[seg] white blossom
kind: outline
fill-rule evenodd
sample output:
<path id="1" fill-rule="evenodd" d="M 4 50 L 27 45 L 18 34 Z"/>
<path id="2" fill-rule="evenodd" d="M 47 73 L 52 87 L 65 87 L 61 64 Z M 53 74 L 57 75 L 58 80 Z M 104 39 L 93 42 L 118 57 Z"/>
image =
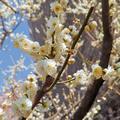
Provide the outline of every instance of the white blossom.
<path id="1" fill-rule="evenodd" d="M 115 74 L 115 70 L 110 66 L 107 67 L 109 68 L 104 69 L 105 74 L 101 77 L 105 80 L 109 80 L 114 79 L 112 78 L 116 76 L 114 76 Z"/>
<path id="2" fill-rule="evenodd" d="M 20 98 L 15 101 L 14 100 L 13 106 L 14 112 L 20 116 L 25 116 L 25 117 L 30 114 L 29 113 L 31 110 L 32 105 L 32 101 L 24 96 Z"/>
<path id="3" fill-rule="evenodd" d="M 54 14 L 58 14 L 56 15 L 63 13 L 63 8 L 61 4 L 56 1 L 56 2 L 51 3 L 51 9 L 56 13 Z"/>
<path id="4" fill-rule="evenodd" d="M 38 74 L 42 77 L 46 77 L 46 75 L 49 75 L 55 77 L 56 71 L 57 73 L 57 66 L 56 62 L 52 59 L 43 59 L 45 60 L 41 60 L 36 63 L 36 70 Z"/>
<path id="5" fill-rule="evenodd" d="M 53 17 L 51 16 L 47 23 L 47 26 L 52 29 L 54 30 L 55 28 L 59 23 L 59 19 L 57 17 Z"/>
<path id="6" fill-rule="evenodd" d="M 87 75 L 84 70 L 80 69 L 82 70 L 79 70 L 75 73 L 72 75 L 75 77 L 75 81 L 78 85 L 81 84 L 82 85 L 86 84 L 87 80 Z M 78 84 L 78 83 L 79 83 L 80 84 Z"/>
<path id="7" fill-rule="evenodd" d="M 28 98 L 32 101 L 34 101 L 34 98 L 38 89 L 38 87 L 36 83 L 34 82 L 29 81 L 25 81 L 22 88 L 24 94 L 27 95 Z"/>

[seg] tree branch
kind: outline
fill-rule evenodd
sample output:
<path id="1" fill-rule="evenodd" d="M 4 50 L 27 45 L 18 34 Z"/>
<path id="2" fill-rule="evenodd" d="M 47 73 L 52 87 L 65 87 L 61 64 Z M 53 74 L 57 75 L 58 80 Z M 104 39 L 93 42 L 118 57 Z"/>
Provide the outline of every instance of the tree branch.
<path id="1" fill-rule="evenodd" d="M 95 7 L 91 7 L 85 20 L 78 34 L 74 39 L 73 43 L 71 47 L 71 49 L 72 51 L 75 47 L 78 41 L 84 30 L 84 29 L 87 24 L 90 17 L 94 8 Z M 58 81 L 60 79 L 61 75 L 66 67 L 68 63 L 69 57 L 70 59 L 71 54 L 68 54 L 68 55 L 63 65 L 63 66 L 57 76 L 55 80 L 52 84 L 46 91 L 47 92 L 51 90 L 55 85 Z"/>
<path id="2" fill-rule="evenodd" d="M 54 82 L 51 83 L 53 84 L 46 85 L 46 83 L 45 81 L 45 83 L 42 88 L 43 89 L 38 90 L 37 94 L 35 98 L 34 105 L 33 103 L 32 109 L 37 105 L 42 97 L 54 87 L 59 80 L 61 76 L 61 75 L 66 67 L 68 63 L 69 57 L 70 59 L 71 54 L 68 54 L 64 63 L 62 67 L 55 80 L 54 81 L 53 80 L 52 76 L 51 79 L 49 75 L 49 80 L 47 77 L 46 80 L 47 82 L 47 80 L 52 81 Z M 83 24 L 78 34 L 74 39 L 73 43 L 71 47 L 71 51 L 72 50 L 76 47 L 75 46 L 77 43 L 80 37 L 84 30 L 85 26 L 86 26 L 91 15 L 94 8 L 95 7 L 91 7 Z"/>
<path id="3" fill-rule="evenodd" d="M 102 50 L 102 54 L 100 60 L 100 66 L 104 68 L 106 68 L 108 66 L 111 52 L 112 48 L 113 39 L 111 27 L 111 22 L 109 14 L 109 0 L 102 0 L 102 14 L 103 30 L 104 34 L 103 41 Z M 102 78 L 101 79 L 92 81 L 92 82 L 88 87 L 86 93 L 84 97 L 81 101 L 81 103 L 79 107 L 75 113 L 73 117 L 73 120 L 82 120 L 87 113 L 90 109 L 97 95 L 99 90 L 103 83 L 104 82 Z"/>
<path id="4" fill-rule="evenodd" d="M 6 6 L 11 9 L 14 13 L 17 13 L 17 11 L 6 2 L 4 0 L 0 0 L 0 2 L 1 2 Z"/>

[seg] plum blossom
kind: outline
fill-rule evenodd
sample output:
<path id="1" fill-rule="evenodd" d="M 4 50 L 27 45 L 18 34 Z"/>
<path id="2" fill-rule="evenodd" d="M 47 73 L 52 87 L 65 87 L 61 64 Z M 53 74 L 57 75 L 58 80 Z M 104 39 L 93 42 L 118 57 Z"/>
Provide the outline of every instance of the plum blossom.
<path id="1" fill-rule="evenodd" d="M 45 77 L 47 75 L 51 75 L 49 76 L 55 77 L 55 75 L 57 71 L 57 63 L 52 59 L 43 59 L 45 60 L 41 60 L 36 63 L 36 70 L 37 72 L 41 77 Z M 44 79 L 45 79 L 46 78 L 44 78 Z"/>
<path id="2" fill-rule="evenodd" d="M 72 75 L 75 77 L 75 84 L 77 85 L 81 84 L 82 85 L 86 84 L 87 80 L 87 75 L 85 71 L 83 70 L 78 70 L 77 72 Z"/>
<path id="3" fill-rule="evenodd" d="M 93 76 L 97 79 L 101 78 L 103 74 L 103 70 L 102 67 L 97 64 L 93 64 L 92 67 L 92 72 Z"/>
<path id="4" fill-rule="evenodd" d="M 34 82 L 29 81 L 25 81 L 22 88 L 23 88 L 23 91 L 26 96 L 32 101 L 34 101 L 34 98 L 38 89 L 38 87 L 36 83 Z"/>
<path id="5" fill-rule="evenodd" d="M 15 101 L 14 100 L 13 107 L 13 108 L 16 114 L 19 114 L 17 115 L 22 116 L 27 117 L 29 114 L 31 110 L 32 105 L 32 101 L 26 97 L 24 96 L 20 98 Z"/>
<path id="6" fill-rule="evenodd" d="M 63 9 L 62 5 L 58 2 L 57 1 L 52 3 L 51 2 L 51 6 L 52 12 L 53 10 L 55 14 L 58 15 L 64 12 Z"/>
<path id="7" fill-rule="evenodd" d="M 107 67 L 109 68 L 104 69 L 104 73 L 105 72 L 103 76 L 101 77 L 105 80 L 110 80 L 115 78 L 116 73 L 114 69 L 110 66 Z"/>

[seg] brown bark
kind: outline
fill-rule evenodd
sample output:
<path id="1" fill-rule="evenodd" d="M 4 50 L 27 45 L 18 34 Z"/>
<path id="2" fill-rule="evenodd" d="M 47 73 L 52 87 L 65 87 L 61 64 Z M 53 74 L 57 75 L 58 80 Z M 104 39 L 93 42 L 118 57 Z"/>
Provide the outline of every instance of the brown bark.
<path id="1" fill-rule="evenodd" d="M 109 0 L 102 0 L 102 15 L 103 29 L 104 35 L 103 39 L 102 52 L 100 60 L 100 66 L 104 68 L 106 68 L 108 66 L 111 52 L 112 48 L 113 39 L 111 27 L 111 22 L 109 14 Z M 82 99 L 79 107 L 75 113 L 73 117 L 73 120 L 82 120 L 87 113 L 90 109 L 98 93 L 98 92 L 102 85 L 104 81 L 102 79 L 101 77 L 101 79 L 92 81 L 92 82 L 87 89 L 86 93 L 83 99 Z"/>

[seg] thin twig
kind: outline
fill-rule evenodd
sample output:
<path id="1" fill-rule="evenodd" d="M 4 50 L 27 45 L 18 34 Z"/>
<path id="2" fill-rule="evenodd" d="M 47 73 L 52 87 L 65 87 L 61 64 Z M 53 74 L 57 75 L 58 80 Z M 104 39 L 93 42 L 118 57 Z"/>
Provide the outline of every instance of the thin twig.
<path id="1" fill-rule="evenodd" d="M 71 82 L 75 80 L 76 79 L 70 79 L 72 80 L 61 81 L 63 82 L 59 82 L 56 84 L 63 84 Z"/>
<path id="2" fill-rule="evenodd" d="M 14 13 L 17 13 L 17 11 L 6 2 L 4 0 L 0 0 L 0 2 L 1 2 L 6 6 L 11 9 Z"/>
<path id="3" fill-rule="evenodd" d="M 67 110 L 68 111 L 64 113 L 60 120 L 66 119 L 64 118 L 69 115 L 69 114 L 73 109 L 74 108 L 75 108 L 80 104 L 81 100 L 82 99 L 79 100 L 71 107 Z"/>
<path id="4" fill-rule="evenodd" d="M 4 35 L 1 39 L 0 46 L 2 46 L 4 41 L 6 38 L 8 36 L 16 30 L 21 23 L 22 18 L 21 17 L 19 21 L 14 28 L 13 27 L 12 31 L 7 31 L 5 28 L 5 26 L 2 16 L 0 16 L 2 21 L 3 31 L 4 31 Z"/>
<path id="5" fill-rule="evenodd" d="M 85 58 L 83 54 L 78 50 L 78 56 L 81 60 L 82 58 L 82 60 L 85 64 L 89 66 L 92 65 L 92 61 L 89 60 Z"/>

